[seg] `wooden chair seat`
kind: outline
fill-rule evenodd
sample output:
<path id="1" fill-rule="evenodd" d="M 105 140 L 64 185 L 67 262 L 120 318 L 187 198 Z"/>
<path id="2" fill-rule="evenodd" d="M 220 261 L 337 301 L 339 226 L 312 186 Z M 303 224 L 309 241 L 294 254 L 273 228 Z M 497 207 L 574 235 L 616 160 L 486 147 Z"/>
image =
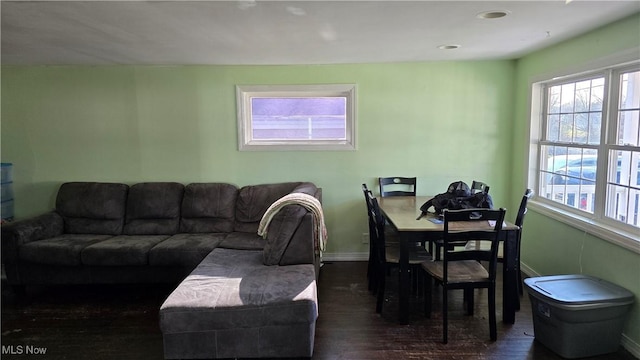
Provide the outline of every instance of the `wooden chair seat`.
<path id="1" fill-rule="evenodd" d="M 431 256 L 427 250 L 419 246 L 415 246 L 410 248 L 409 255 L 409 265 L 418 265 L 424 262 L 431 260 Z M 399 264 L 399 252 L 400 254 L 399 244 L 388 244 L 385 251 L 387 263 Z"/>
<path id="2" fill-rule="evenodd" d="M 484 282 L 489 281 L 489 273 L 478 261 L 472 260 L 466 260 L 462 261 L 450 262 L 448 265 L 448 283 L 471 282 Z M 444 276 L 443 271 L 443 261 L 434 261 L 432 262 L 424 262 L 422 265 L 425 270 L 429 272 L 436 281 L 442 281 Z"/>

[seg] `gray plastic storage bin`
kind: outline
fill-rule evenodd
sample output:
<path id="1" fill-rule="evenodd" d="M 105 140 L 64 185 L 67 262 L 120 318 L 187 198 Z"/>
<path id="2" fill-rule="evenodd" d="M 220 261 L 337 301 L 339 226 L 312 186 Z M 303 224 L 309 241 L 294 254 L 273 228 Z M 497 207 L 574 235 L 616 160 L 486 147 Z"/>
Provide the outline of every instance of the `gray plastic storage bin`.
<path id="1" fill-rule="evenodd" d="M 529 278 L 524 280 L 531 302 L 535 339 L 562 357 L 569 358 L 586 357 L 615 352 L 620 346 L 622 331 L 627 314 L 634 300 L 633 294 L 626 289 L 598 278 L 585 275 L 559 275 Z"/>

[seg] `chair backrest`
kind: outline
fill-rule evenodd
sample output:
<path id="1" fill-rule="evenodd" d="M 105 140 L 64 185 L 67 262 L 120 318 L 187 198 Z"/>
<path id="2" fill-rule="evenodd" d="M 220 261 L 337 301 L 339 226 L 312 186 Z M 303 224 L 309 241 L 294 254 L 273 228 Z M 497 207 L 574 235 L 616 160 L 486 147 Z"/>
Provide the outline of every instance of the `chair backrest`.
<path id="1" fill-rule="evenodd" d="M 489 192 L 490 186 L 483 182 L 473 180 L 471 187 L 471 189 L 470 189 L 472 194 L 478 192 L 483 192 L 488 194 Z"/>
<path id="2" fill-rule="evenodd" d="M 362 189 L 367 207 L 367 213 L 368 217 L 370 217 L 370 213 L 371 211 L 369 199 L 368 194 L 370 191 L 368 188 L 366 184 L 362 184 Z"/>
<path id="3" fill-rule="evenodd" d="M 443 247 L 444 251 L 443 256 L 443 277 L 446 281 L 448 274 L 448 262 L 454 261 L 467 260 L 487 261 L 489 264 L 489 281 L 495 281 L 496 271 L 497 256 L 500 234 L 502 230 L 506 210 L 503 208 L 499 209 L 479 209 L 443 210 L 444 220 Z M 477 241 L 486 241 L 491 243 L 491 247 L 480 247 L 461 250 L 448 245 L 470 240 Z"/>
<path id="4" fill-rule="evenodd" d="M 417 178 L 415 177 L 379 177 L 379 188 L 381 197 L 396 196 L 416 196 Z"/>
<path id="5" fill-rule="evenodd" d="M 373 198 L 372 192 L 367 188 L 366 184 L 362 184 L 362 188 L 367 208 L 367 213 L 369 229 L 369 235 L 371 248 L 373 246 L 376 229 L 375 228 L 375 220 L 372 216 L 372 203 L 371 198 Z"/>
<path id="6" fill-rule="evenodd" d="M 515 222 L 515 225 L 521 228 L 522 228 L 524 222 L 524 218 L 527 212 L 527 208 L 528 200 L 533 196 L 534 192 L 530 189 L 526 189 L 521 201 Z"/>
<path id="7" fill-rule="evenodd" d="M 386 250 L 385 227 L 385 219 L 381 211 L 377 200 L 369 190 L 368 199 L 371 210 L 371 214 L 370 218 L 372 221 L 371 235 L 370 239 L 373 243 L 373 248 L 376 253 L 376 259 L 379 264 L 386 264 Z"/>

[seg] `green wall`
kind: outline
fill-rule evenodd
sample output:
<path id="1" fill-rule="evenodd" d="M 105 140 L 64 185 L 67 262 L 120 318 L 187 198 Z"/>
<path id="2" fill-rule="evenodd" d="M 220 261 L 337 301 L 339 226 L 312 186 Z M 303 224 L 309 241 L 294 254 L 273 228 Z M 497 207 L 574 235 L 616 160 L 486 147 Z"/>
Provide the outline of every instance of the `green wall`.
<path id="1" fill-rule="evenodd" d="M 496 203 L 501 205 L 508 199 L 509 181 L 502 174 L 508 173 L 515 61 L 488 61 L 484 62 L 418 63 L 317 66 L 176 66 L 22 67 L 4 66 L 2 74 L 2 161 L 14 163 L 16 212 L 17 219 L 52 209 L 57 188 L 64 181 L 108 181 L 132 183 L 144 181 L 213 182 L 222 181 L 240 185 L 285 181 L 309 180 L 322 187 L 329 237 L 327 252 L 336 256 L 363 255 L 369 248 L 362 243 L 362 233 L 367 231 L 366 213 L 360 185 L 364 182 L 373 187 L 378 176 L 418 176 L 420 194 L 442 193 L 451 181 L 481 179 L 491 184 Z M 358 119 L 358 150 L 321 152 L 238 152 L 237 147 L 235 84 L 312 84 L 317 83 L 357 83 Z"/>
<path id="2" fill-rule="evenodd" d="M 285 181 L 310 180 L 322 187 L 329 238 L 326 255 L 335 259 L 363 257 L 368 247 L 362 243 L 362 233 L 368 231 L 360 185 L 364 182 L 375 189 L 377 176 L 417 176 L 419 195 L 439 193 L 452 181 L 477 179 L 490 183 L 495 205 L 509 208 L 508 218 L 513 221 L 520 196 L 526 186 L 525 173 L 529 110 L 529 79 L 639 45 L 638 15 L 584 36 L 513 61 L 440 62 L 309 66 L 3 66 L 1 84 L 1 161 L 14 163 L 16 217 L 22 218 L 53 209 L 57 187 L 64 181 L 107 181 L 133 183 L 142 181 L 227 182 L 240 185 Z M 319 83 L 356 83 L 358 94 L 358 151 L 346 152 L 238 152 L 235 106 L 235 84 L 315 84 Z M 639 255 L 533 212 L 528 215 L 523 247 L 524 263 L 539 274 L 583 272 L 610 280 L 632 290 L 640 301 Z M 640 307 L 635 305 L 624 333 L 635 345 L 640 344 Z"/>
<path id="3" fill-rule="evenodd" d="M 640 351 L 640 254 L 633 252 L 538 213 L 534 209 L 527 216 L 522 245 L 522 262 L 540 275 L 582 273 L 598 277 L 622 286 L 632 291 L 636 297 L 636 302 L 631 311 L 624 333 L 627 347 L 632 347 L 637 356 Z M 577 69 L 585 69 L 604 59 L 612 59 L 625 54 L 635 54 L 635 59 L 640 59 L 640 13 L 598 30 L 555 46 L 530 54 L 517 61 L 516 74 L 517 78 L 513 144 L 514 163 L 522 165 L 514 167 L 510 175 L 515 184 L 526 184 L 525 160 L 528 147 L 528 130 L 530 114 L 529 102 L 531 98 L 530 91 L 532 81 L 540 81 L 546 76 L 559 76 L 575 73 Z M 512 198 L 515 202 L 521 194 L 515 187 L 512 191 Z"/>

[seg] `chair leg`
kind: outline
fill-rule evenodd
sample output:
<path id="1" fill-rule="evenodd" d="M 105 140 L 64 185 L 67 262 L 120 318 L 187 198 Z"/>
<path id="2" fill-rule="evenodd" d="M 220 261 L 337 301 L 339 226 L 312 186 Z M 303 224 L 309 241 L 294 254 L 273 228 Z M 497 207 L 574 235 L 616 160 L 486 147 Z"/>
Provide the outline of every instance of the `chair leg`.
<path id="1" fill-rule="evenodd" d="M 376 313 L 381 313 L 382 311 L 384 300 L 385 286 L 386 280 L 384 275 L 384 271 L 382 276 L 378 276 L 378 285 L 376 291 L 377 291 L 376 306 Z"/>
<path id="2" fill-rule="evenodd" d="M 411 265 L 413 266 L 410 266 L 412 289 L 412 293 L 413 295 L 417 295 L 418 281 L 417 274 L 416 269 L 417 271 L 417 266 L 415 265 Z"/>
<path id="3" fill-rule="evenodd" d="M 443 297 L 442 311 L 443 313 L 443 343 L 446 344 L 448 343 L 448 290 L 444 284 L 442 285 Z"/>
<path id="4" fill-rule="evenodd" d="M 523 280 L 519 264 L 518 267 L 518 291 L 520 296 L 523 296 Z"/>
<path id="5" fill-rule="evenodd" d="M 432 279 L 430 275 L 428 274 L 424 274 L 424 307 L 425 317 L 430 318 L 431 313 L 432 291 Z"/>
<path id="6" fill-rule="evenodd" d="M 492 341 L 496 341 L 497 339 L 496 311 L 495 294 L 495 283 L 490 286 L 488 290 L 489 311 L 490 333 L 490 337 Z"/>
<path id="7" fill-rule="evenodd" d="M 378 290 L 379 277 L 380 275 L 379 270 L 376 263 L 372 267 L 371 272 L 371 276 L 369 280 L 371 294 L 376 295 Z"/>
<path id="8" fill-rule="evenodd" d="M 522 274 L 520 268 L 520 263 L 518 263 L 517 266 L 517 285 L 519 296 L 516 297 L 516 302 L 515 307 L 516 311 L 520 311 L 520 297 L 523 296 L 523 283 Z"/>
<path id="9" fill-rule="evenodd" d="M 462 291 L 464 291 L 464 299 L 466 303 L 466 307 L 467 313 L 468 316 L 472 316 L 474 313 L 474 289 L 472 288 L 466 288 Z"/>
<path id="10" fill-rule="evenodd" d="M 375 278 L 374 271 L 375 273 L 374 267 L 371 260 L 370 259 L 368 266 L 367 272 L 368 284 L 368 290 L 372 293 L 375 286 L 374 283 L 376 281 Z"/>

